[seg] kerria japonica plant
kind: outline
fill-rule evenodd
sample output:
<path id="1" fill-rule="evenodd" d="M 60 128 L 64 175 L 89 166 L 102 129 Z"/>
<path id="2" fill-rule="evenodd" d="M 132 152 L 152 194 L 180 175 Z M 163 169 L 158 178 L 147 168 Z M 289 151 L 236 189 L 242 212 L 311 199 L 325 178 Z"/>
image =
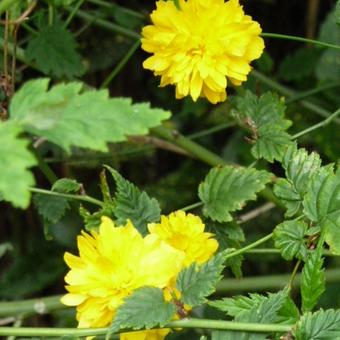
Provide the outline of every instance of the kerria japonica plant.
<path id="1" fill-rule="evenodd" d="M 308 38 L 263 32 L 259 23 L 246 13 L 247 0 L 161 0 L 156 2 L 150 16 L 106 0 L 79 0 L 17 1 L 1 0 L 0 5 L 5 33 L 0 43 L 3 52 L 2 100 L 0 109 L 0 200 L 28 211 L 24 216 L 28 226 L 24 240 L 16 229 L 8 233 L 14 241 L 0 243 L 0 260 L 6 260 L 0 287 L 0 336 L 28 338 L 151 340 L 233 340 L 294 340 L 340 339 L 340 313 L 338 299 L 340 240 L 339 99 L 336 90 L 339 86 L 340 0 L 321 26 L 318 40 L 313 39 L 316 29 L 309 31 Z M 284 59 L 277 68 L 265 47 L 264 38 L 288 39 L 309 45 Z M 119 96 L 123 82 L 137 81 L 136 98 L 148 98 L 153 84 L 166 89 L 152 88 L 150 97 L 173 111 L 152 107 L 150 103 L 134 103 L 132 99 Z M 142 55 L 137 64 L 143 75 L 134 77 L 131 66 L 127 77 L 111 87 L 112 82 L 137 51 Z M 126 53 L 107 76 L 105 70 L 112 65 L 109 44 L 126 48 Z M 94 43 L 87 31 L 93 27 L 111 31 L 108 42 L 98 33 Z M 26 81 L 16 90 L 16 79 L 24 79 L 35 72 L 48 76 Z M 305 89 L 314 80 L 315 86 L 301 93 L 277 82 L 282 81 Z M 3 208 L 6 225 L 21 218 Z M 58 292 L 57 296 L 21 300 L 47 291 Z M 184 136 L 176 128 L 193 131 L 202 124 L 204 130 Z M 13 254 L 13 270 L 7 270 L 7 254 Z M 90 182 L 94 169 L 100 171 L 99 181 Z M 138 85 L 146 76 L 152 77 L 151 85 Z M 165 166 L 165 156 L 158 149 L 173 153 Z M 317 7 L 308 7 L 309 24 Z M 52 318 L 29 317 L 50 312 Z M 323 120 L 315 122 L 310 113 L 322 116 Z M 48 189 L 39 188 L 37 183 L 51 183 Z M 100 57 L 97 62 L 96 47 L 100 39 Z M 230 132 L 215 138 L 214 134 L 226 129 Z M 19 28 L 26 33 L 18 41 Z M 145 191 L 140 190 L 133 182 L 143 185 Z M 78 52 L 86 48 L 86 57 Z M 83 76 L 87 83 L 75 79 Z M 29 67 L 33 72 L 22 73 Z"/>

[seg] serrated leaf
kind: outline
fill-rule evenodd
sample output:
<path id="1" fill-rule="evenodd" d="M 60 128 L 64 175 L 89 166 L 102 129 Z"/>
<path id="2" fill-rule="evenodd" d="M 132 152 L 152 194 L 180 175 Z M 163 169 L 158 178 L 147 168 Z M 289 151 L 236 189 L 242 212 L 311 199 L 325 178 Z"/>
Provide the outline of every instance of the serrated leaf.
<path id="1" fill-rule="evenodd" d="M 54 86 L 48 91 L 49 79 L 37 79 L 25 83 L 19 91 L 14 95 L 10 107 L 11 118 L 21 123 L 28 132 L 45 138 L 70 152 L 71 145 L 101 151 L 107 151 L 107 142 L 119 142 L 127 140 L 127 136 L 147 134 L 149 129 L 160 124 L 162 120 L 169 118 L 170 113 L 159 109 L 151 109 L 149 104 L 132 104 L 130 99 L 124 98 L 109 99 L 107 90 L 97 90 L 81 92 L 83 84 L 79 83 L 59 84 Z"/>
<path id="2" fill-rule="evenodd" d="M 252 132 L 252 141 L 254 144 L 252 151 L 253 156 L 257 158 L 264 158 L 272 163 L 274 159 L 281 160 L 286 146 L 292 144 L 290 135 L 286 131 L 291 125 L 291 121 L 284 118 L 286 107 L 284 101 L 282 100 L 275 94 L 268 92 L 259 97 L 247 90 L 244 95 L 236 97 L 236 107 L 233 111 L 234 116 L 239 120 L 240 124 L 248 129 Z"/>
<path id="3" fill-rule="evenodd" d="M 205 263 L 198 265 L 194 263 L 188 267 L 183 269 L 179 274 L 176 281 L 176 287 L 181 293 L 181 301 L 185 304 L 192 306 L 196 306 L 202 304 L 206 301 L 206 297 L 213 293 L 216 289 L 216 285 L 222 277 L 221 273 L 225 267 L 224 264 L 227 252 L 220 252 Z"/>
<path id="4" fill-rule="evenodd" d="M 37 209 L 39 214 L 43 217 L 44 221 L 49 222 L 47 223 L 53 224 L 57 223 L 65 214 L 65 213 L 70 207 L 68 200 L 64 198 L 55 196 L 51 196 L 43 194 L 35 194 L 33 197 L 33 202 Z"/>
<path id="5" fill-rule="evenodd" d="M 200 184 L 199 189 L 199 196 L 204 204 L 203 211 L 205 215 L 215 221 L 222 222 L 228 222 L 232 220 L 231 212 L 242 209 L 244 206 L 246 201 L 256 199 L 256 193 L 264 189 L 266 184 L 271 180 L 271 174 L 265 171 L 259 171 L 253 168 L 245 168 L 239 167 L 237 168 L 230 166 L 221 167 L 213 168 L 206 177 L 203 183 Z"/>
<path id="6" fill-rule="evenodd" d="M 259 137 L 255 143 L 251 150 L 252 155 L 257 159 L 263 158 L 272 163 L 275 160 L 281 160 L 288 146 L 292 144 L 291 137 L 287 132 L 283 131 L 279 128 L 274 125 L 266 125 L 258 128 Z"/>
<path id="7" fill-rule="evenodd" d="M 246 308 L 235 317 L 235 322 L 254 323 L 264 323 L 262 324 L 278 322 L 279 318 L 279 311 L 284 305 L 288 297 L 288 290 L 286 289 L 275 294 L 271 294 L 267 297 L 260 297 L 256 294 L 254 294 L 254 300 L 252 301 L 243 300 L 248 308 L 249 308 L 251 303 L 253 303 L 252 307 L 248 309 Z M 233 340 L 231 339 L 246 340 L 263 340 L 267 338 L 269 334 L 265 334 L 240 332 L 224 332 L 224 339 Z"/>
<path id="8" fill-rule="evenodd" d="M 308 254 L 308 250 L 306 244 L 305 235 L 307 231 L 308 227 L 306 223 L 302 221 L 286 221 L 276 226 L 275 230 L 274 228 L 273 238 L 275 242 L 275 247 L 279 249 L 283 258 L 287 260 L 291 260 L 295 257 L 299 259 L 305 259 Z"/>
<path id="9" fill-rule="evenodd" d="M 321 228 L 325 228 L 325 241 L 330 246 L 330 250 L 334 253 L 340 255 L 340 176 L 340 171 L 336 174 L 334 174 L 332 165 L 320 169 L 312 176 L 308 186 L 306 194 L 303 201 L 304 213 L 310 220 L 317 223 Z"/>
<path id="10" fill-rule="evenodd" d="M 27 149 L 29 143 L 28 140 L 18 137 L 22 131 L 20 127 L 14 122 L 0 122 L 0 193 L 3 199 L 12 203 L 16 207 L 25 208 L 29 205 L 30 197 L 29 187 L 35 184 L 34 178 L 32 174 L 28 169 L 37 163 L 33 155 Z"/>
<path id="11" fill-rule="evenodd" d="M 116 183 L 117 189 L 115 199 L 115 205 L 113 209 L 115 216 L 116 216 L 118 225 L 124 225 L 129 218 L 142 235 L 147 234 L 147 224 L 153 222 L 158 222 L 160 218 L 160 208 L 157 200 L 148 196 L 146 192 L 141 192 L 135 185 L 125 179 L 115 170 L 107 166 Z"/>
<path id="12" fill-rule="evenodd" d="M 310 311 L 314 308 L 323 292 L 325 291 L 325 275 L 323 267 L 322 246 L 310 254 L 303 268 L 301 278 L 301 285 L 302 307 L 303 311 L 306 312 Z"/>
<path id="13" fill-rule="evenodd" d="M 296 340 L 312 340 L 327 339 L 331 340 L 340 338 L 340 310 L 335 310 L 331 309 L 323 311 L 322 309 L 312 314 L 309 312 L 303 315 L 298 323 L 296 329 L 292 331 Z"/>
<path id="14" fill-rule="evenodd" d="M 133 294 L 125 299 L 123 305 L 118 308 L 112 327 L 115 331 L 124 328 L 130 328 L 136 330 L 143 328 L 149 329 L 158 326 L 162 327 L 172 319 L 176 312 L 176 307 L 173 303 L 165 302 L 163 292 L 161 289 L 153 287 L 143 287 L 134 291 Z"/>
<path id="15" fill-rule="evenodd" d="M 81 57 L 77 51 L 77 45 L 72 33 L 65 29 L 60 22 L 56 21 L 53 25 L 45 25 L 40 28 L 38 35 L 29 40 L 25 55 L 28 60 L 36 63 L 39 69 L 47 75 L 50 75 L 59 78 L 71 78 L 82 75 L 84 71 L 84 68 L 81 61 Z"/>
<path id="16" fill-rule="evenodd" d="M 304 149 L 297 149 L 295 144 L 289 147 L 288 147 L 285 153 L 282 161 L 282 165 L 285 170 L 286 178 L 288 179 L 279 179 L 274 187 L 274 192 L 276 196 L 280 198 L 288 209 L 286 215 L 288 216 L 292 216 L 297 213 L 301 206 L 302 200 L 307 189 L 307 185 L 313 173 L 319 170 L 321 166 L 321 161 L 319 155 L 313 152 L 310 154 Z"/>
<path id="17" fill-rule="evenodd" d="M 81 184 L 79 183 L 75 180 L 67 178 L 63 178 L 58 180 L 53 184 L 52 189 L 52 191 L 54 191 L 62 193 L 77 193 L 81 188 Z"/>

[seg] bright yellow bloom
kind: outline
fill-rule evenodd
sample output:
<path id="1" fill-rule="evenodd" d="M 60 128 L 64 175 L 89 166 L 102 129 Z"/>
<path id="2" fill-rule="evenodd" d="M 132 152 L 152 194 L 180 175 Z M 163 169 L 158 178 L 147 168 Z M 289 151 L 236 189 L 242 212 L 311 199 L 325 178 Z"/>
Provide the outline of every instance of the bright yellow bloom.
<path id="1" fill-rule="evenodd" d="M 205 226 L 200 218 L 192 214 L 187 214 L 183 211 L 179 211 L 172 213 L 168 216 L 161 216 L 161 223 L 152 223 L 147 226 L 151 234 L 156 234 L 162 240 L 171 246 L 185 253 L 184 267 L 196 262 L 200 264 L 205 262 L 212 257 L 218 247 L 218 242 L 212 238 L 213 234 L 204 232 Z"/>
<path id="2" fill-rule="evenodd" d="M 143 286 L 152 286 L 164 289 L 183 267 L 184 254 L 163 242 L 155 235 L 149 235 L 143 238 L 129 221 L 125 227 L 115 227 L 112 221 L 108 218 L 103 217 L 98 233 L 94 232 L 90 235 L 84 232 L 78 238 L 79 257 L 69 253 L 65 253 L 65 261 L 71 269 L 65 278 L 67 284 L 66 289 L 70 292 L 61 299 L 63 303 L 70 306 L 77 306 L 77 319 L 79 323 L 78 327 L 104 327 L 111 323 L 118 307 L 123 303 L 123 299 L 137 289 Z M 156 330 L 152 332 L 150 339 L 158 339 Z M 128 338 L 125 334 L 123 339 L 141 339 L 134 336 Z"/>
<path id="3" fill-rule="evenodd" d="M 176 86 L 176 99 L 189 95 L 196 101 L 198 97 L 206 97 L 212 104 L 226 100 L 227 77 L 235 85 L 239 85 L 246 80 L 251 69 L 249 62 L 260 57 L 264 48 L 263 39 L 259 36 L 261 32 L 261 26 L 249 16 L 245 14 L 238 0 L 231 0 L 226 2 L 222 0 L 179 0 L 180 9 L 176 8 L 174 1 L 165 1 L 161 0 L 156 3 L 157 9 L 152 12 L 151 17 L 153 25 L 148 25 L 142 29 L 142 48 L 153 55 L 146 60 L 143 65 L 146 69 L 152 70 L 154 74 L 161 77 L 161 87 L 171 84 Z"/>
<path id="4" fill-rule="evenodd" d="M 120 340 L 163 340 L 165 337 L 170 331 L 170 329 L 154 329 L 152 330 L 142 331 L 138 331 L 134 332 L 124 333 L 120 335 Z"/>

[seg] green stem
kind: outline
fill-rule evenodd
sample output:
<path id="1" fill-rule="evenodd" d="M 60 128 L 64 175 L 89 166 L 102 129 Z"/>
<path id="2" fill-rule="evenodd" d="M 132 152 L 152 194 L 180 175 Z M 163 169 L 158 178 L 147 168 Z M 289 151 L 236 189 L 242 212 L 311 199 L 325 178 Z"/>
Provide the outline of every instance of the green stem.
<path id="1" fill-rule="evenodd" d="M 227 129 L 236 125 L 236 123 L 234 122 L 230 122 L 222 124 L 194 133 L 186 136 L 186 137 L 192 140 L 207 136 L 223 130 Z"/>
<path id="2" fill-rule="evenodd" d="M 102 0 L 87 0 L 87 2 L 98 5 L 99 6 L 107 8 L 116 9 L 129 15 L 139 19 L 145 20 L 147 17 L 147 16 L 143 14 L 133 10 L 120 6 L 114 3 L 110 3 Z"/>
<path id="3" fill-rule="evenodd" d="M 271 233 L 260 239 L 246 246 L 231 253 L 227 255 L 225 259 L 227 260 L 231 258 L 242 254 L 247 252 L 248 250 L 252 249 L 265 242 L 271 239 L 273 235 L 273 233 Z"/>
<path id="4" fill-rule="evenodd" d="M 134 43 L 124 57 L 117 65 L 109 75 L 104 81 L 101 86 L 100 88 L 104 88 L 108 87 L 108 86 L 115 77 L 122 69 L 134 54 L 136 52 L 140 45 L 140 41 L 139 40 Z"/>
<path id="5" fill-rule="evenodd" d="M 258 80 L 279 92 L 288 97 L 293 97 L 297 95 L 297 92 L 294 91 L 285 86 L 282 85 L 261 73 L 255 70 L 254 69 L 251 73 L 251 77 L 252 76 Z M 311 102 L 306 100 L 303 100 L 299 103 L 304 107 L 324 118 L 328 118 L 332 113 L 325 109 Z M 332 120 L 337 124 L 340 124 L 340 119 L 335 119 Z"/>
<path id="6" fill-rule="evenodd" d="M 114 32 L 124 35 L 129 38 L 134 39 L 140 40 L 140 35 L 134 31 L 128 29 L 100 18 L 92 15 L 84 11 L 80 10 L 78 10 L 76 14 L 76 16 L 82 19 L 87 22 L 90 22 L 97 26 L 108 30 Z M 67 9 L 65 9 L 69 11 L 71 10 Z"/>
<path id="7" fill-rule="evenodd" d="M 54 9 L 52 5 L 50 3 L 48 6 L 48 24 L 51 26 L 53 24 L 54 18 Z"/>
<path id="8" fill-rule="evenodd" d="M 73 6 L 73 8 L 69 15 L 68 16 L 64 24 L 64 28 L 66 29 L 69 25 L 73 19 L 75 15 L 81 6 L 84 2 L 86 0 L 79 0 L 77 4 Z"/>
<path id="9" fill-rule="evenodd" d="M 38 165 L 40 169 L 45 176 L 51 184 L 54 184 L 58 179 L 58 178 L 55 174 L 50 167 L 40 155 L 37 151 L 36 149 L 32 148 L 34 150 L 32 150 L 38 162 Z"/>
<path id="10" fill-rule="evenodd" d="M 203 202 L 199 202 L 192 204 L 178 210 L 187 211 L 188 211 L 199 207 L 203 205 Z"/>
<path id="11" fill-rule="evenodd" d="M 78 195 L 66 194 L 48 190 L 36 188 L 29 188 L 30 191 L 34 193 L 38 193 L 53 196 L 67 198 L 73 200 L 83 201 L 86 202 L 91 203 L 98 206 L 102 207 L 104 203 L 101 201 L 89 196 L 85 195 Z"/>
<path id="12" fill-rule="evenodd" d="M 316 87 L 312 89 L 305 91 L 301 92 L 286 99 L 286 104 L 293 103 L 291 102 L 299 101 L 308 97 L 312 96 L 321 92 L 326 91 L 331 89 L 336 88 L 340 86 L 340 82 L 335 82 L 322 86 Z"/>
<path id="13" fill-rule="evenodd" d="M 302 261 L 300 260 L 298 260 L 294 267 L 293 271 L 289 280 L 288 287 L 291 289 L 294 283 L 294 281 L 297 275 L 297 273 Z"/>
<path id="14" fill-rule="evenodd" d="M 292 330 L 293 325 L 266 324 L 250 323 L 242 323 L 231 321 L 214 320 L 204 319 L 184 319 L 180 320 L 172 321 L 165 325 L 164 328 L 189 328 L 212 329 L 251 332 L 263 333 L 282 332 L 288 332 Z M 80 337 L 100 335 L 104 335 L 111 330 L 108 328 L 81 329 L 69 328 L 30 328 L 0 327 L 0 335 L 5 336 L 11 335 L 25 337 L 23 336 L 48 337 L 56 337 L 71 336 Z"/>
<path id="15" fill-rule="evenodd" d="M 327 118 L 324 120 L 302 131 L 292 136 L 292 139 L 296 139 L 317 129 L 323 127 L 327 126 L 328 124 L 340 114 L 340 109 L 339 109 L 336 111 Z"/>
<path id="16" fill-rule="evenodd" d="M 245 254 L 254 255 L 252 254 L 264 255 L 262 254 L 273 255 L 280 255 L 281 253 L 279 249 L 271 248 L 259 248 L 255 249 L 247 250 Z M 333 257 L 335 257 L 339 255 L 337 255 L 333 253 L 328 250 L 324 250 L 323 253 L 324 256 Z"/>
<path id="17" fill-rule="evenodd" d="M 304 38 L 303 37 L 288 35 L 272 33 L 270 33 L 265 32 L 261 34 L 262 37 L 269 38 L 274 38 L 288 40 L 302 42 L 313 44 L 319 46 L 336 49 L 340 50 L 340 46 L 338 45 L 328 43 L 316 40 Z"/>

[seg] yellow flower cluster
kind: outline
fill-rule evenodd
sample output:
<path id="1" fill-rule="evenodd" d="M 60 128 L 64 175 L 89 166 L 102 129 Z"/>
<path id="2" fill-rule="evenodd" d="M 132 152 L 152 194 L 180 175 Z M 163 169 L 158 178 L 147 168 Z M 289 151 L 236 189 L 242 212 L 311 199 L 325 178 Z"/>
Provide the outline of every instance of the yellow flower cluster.
<path id="1" fill-rule="evenodd" d="M 68 293 L 61 299 L 65 305 L 77 307 L 77 313 L 78 327 L 104 327 L 111 323 L 115 315 L 116 310 L 133 291 L 144 286 L 152 286 L 166 290 L 172 288 L 179 272 L 185 267 L 194 262 L 202 263 L 208 260 L 218 248 L 218 242 L 212 238 L 212 234 L 204 232 L 204 225 L 199 217 L 178 210 L 168 216 L 162 216 L 160 223 L 148 225 L 149 234 L 143 238 L 130 221 L 124 226 L 117 227 L 108 217 L 103 217 L 98 232 L 82 233 L 78 238 L 79 257 L 65 252 L 65 260 L 70 269 L 65 277 Z M 124 333 L 120 335 L 120 340 L 140 340 L 149 339 L 162 340 L 170 330 L 163 329 Z"/>
<path id="2" fill-rule="evenodd" d="M 144 61 L 143 67 L 152 70 L 156 76 L 161 76 L 160 86 L 165 86 L 171 84 L 176 86 L 176 98 L 181 98 L 190 95 L 195 102 L 200 97 L 205 97 L 212 103 L 224 101 L 226 97 L 227 78 L 233 85 L 239 85 L 246 80 L 251 69 L 250 62 L 260 57 L 264 48 L 263 39 L 259 36 L 261 32 L 261 26 L 249 16 L 245 14 L 238 0 L 230 0 L 226 2 L 222 0 L 179 0 L 180 8 L 177 8 L 174 1 L 167 1 L 161 0 L 156 3 L 157 8 L 151 14 L 152 25 L 145 26 L 142 31 L 142 48 L 153 55 Z"/>

